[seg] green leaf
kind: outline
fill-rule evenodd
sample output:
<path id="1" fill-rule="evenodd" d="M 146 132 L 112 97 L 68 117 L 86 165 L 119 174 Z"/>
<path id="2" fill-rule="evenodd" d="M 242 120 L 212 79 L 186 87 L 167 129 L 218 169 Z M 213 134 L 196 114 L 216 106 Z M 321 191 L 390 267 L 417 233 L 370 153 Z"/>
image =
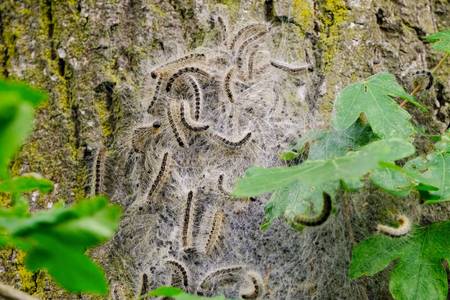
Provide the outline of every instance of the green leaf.
<path id="1" fill-rule="evenodd" d="M 409 139 L 414 133 L 414 128 L 410 121 L 411 116 L 395 102 L 393 98 L 398 97 L 415 103 L 414 97 L 405 92 L 403 88 L 397 83 L 394 76 L 388 73 L 380 73 L 370 77 L 363 81 L 349 85 L 338 95 L 334 105 L 333 127 L 339 130 L 344 130 L 348 128 L 364 113 L 374 133 L 383 138 L 388 138 L 393 137 Z"/>
<path id="2" fill-rule="evenodd" d="M 10 100 L 19 103 L 26 103 L 30 105 L 35 108 L 47 100 L 48 96 L 45 92 L 35 89 L 26 84 L 21 82 L 0 80 L 0 98 L 3 102 L 5 99 Z"/>
<path id="3" fill-rule="evenodd" d="M 0 183 L 0 192 L 17 193 L 28 192 L 32 191 L 37 190 L 43 193 L 47 193 L 53 191 L 53 182 L 42 177 L 38 174 L 32 173 L 28 173 L 30 174 L 25 174 L 19 177 L 15 177 L 11 179 L 8 179 Z"/>
<path id="4" fill-rule="evenodd" d="M 176 300 L 226 300 L 225 296 L 207 297 L 199 296 L 186 293 L 181 289 L 174 287 L 166 286 L 162 286 L 150 292 L 149 291 L 148 296 L 153 297 L 170 297 Z"/>
<path id="5" fill-rule="evenodd" d="M 432 49 L 450 54 L 450 29 L 446 29 L 448 30 L 441 31 L 430 35 L 428 35 L 424 38 L 429 42 L 433 43 Z"/>
<path id="6" fill-rule="evenodd" d="M 443 260 L 449 262 L 450 254 L 450 221 L 436 223 L 422 228 L 414 228 L 412 232 L 405 236 L 395 238 L 378 234 L 371 237 L 355 246 L 353 250 L 349 274 L 351 278 L 357 278 L 366 275 L 371 276 L 386 268 L 391 262 L 396 261 L 391 273 L 389 288 L 394 299 L 412 299 L 416 300 L 425 299 L 447 299 L 447 274 L 442 264 Z"/>
<path id="7" fill-rule="evenodd" d="M 272 192 L 276 190 L 287 186 L 296 181 L 309 186 L 321 186 L 325 184 L 339 180 L 354 181 L 377 167 L 380 161 L 394 161 L 409 156 L 415 152 L 413 145 L 406 141 L 401 139 L 392 138 L 371 143 L 361 148 L 357 151 L 349 152 L 346 155 L 327 160 L 319 160 L 307 161 L 299 166 L 268 168 L 253 167 L 247 170 L 243 178 L 239 180 L 233 191 L 233 195 L 237 197 L 247 197 L 256 196 L 268 192 Z"/>

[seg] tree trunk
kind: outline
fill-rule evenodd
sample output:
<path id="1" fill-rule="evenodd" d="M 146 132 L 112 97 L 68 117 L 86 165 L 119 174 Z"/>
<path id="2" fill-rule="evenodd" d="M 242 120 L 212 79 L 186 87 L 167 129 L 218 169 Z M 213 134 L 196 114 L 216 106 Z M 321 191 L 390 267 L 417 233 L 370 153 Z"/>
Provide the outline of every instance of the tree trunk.
<path id="1" fill-rule="evenodd" d="M 61 198 L 71 202 L 94 192 L 107 194 L 125 209 L 119 232 L 111 242 L 92 253 L 106 269 L 111 285 L 111 299 L 128 299 L 161 285 L 177 284 L 176 267 L 167 260 L 180 261 L 188 271 L 188 291 L 195 292 L 204 275 L 220 267 L 241 266 L 245 271 L 252 270 L 261 276 L 264 299 L 389 299 L 386 271 L 372 279 L 351 281 L 347 275 L 352 245 L 372 233 L 376 224 L 390 218 L 390 213 L 399 211 L 409 214 L 417 222 L 446 218 L 448 210 L 437 211 L 418 207 L 412 199 L 391 201 L 389 197 L 370 188 L 356 195 L 343 194 L 334 201 L 335 213 L 324 225 L 297 232 L 280 220 L 264 233 L 259 229 L 267 197 L 231 200 L 227 192 L 248 167 L 281 165 L 277 155 L 299 136 L 314 128 L 321 128 L 329 124 L 334 97 L 346 85 L 380 71 L 390 71 L 410 91 L 415 71 L 432 69 L 439 57 L 421 40 L 425 35 L 449 27 L 450 3 L 446 0 L 398 0 L 394 1 L 348 0 L 219 1 L 199 0 L 111 0 L 107 1 L 5 0 L 0 4 L 0 73 L 6 78 L 24 80 L 49 92 L 49 103 L 37 113 L 36 130 L 13 165 L 14 173 L 39 172 L 58 184 L 55 192 L 32 203 L 34 209 L 45 208 Z M 186 65 L 198 67 L 209 74 L 190 72 L 199 83 L 204 96 L 199 121 L 210 126 L 207 131 L 193 132 L 183 127 L 178 115 L 180 99 L 186 100 L 194 117 L 195 95 L 181 80 L 173 80 L 173 88 L 167 87 L 167 72 L 154 79 L 151 73 L 157 67 L 189 53 L 203 53 L 204 57 L 175 64 L 168 68 L 171 73 Z M 0 280 L 43 299 L 78 298 L 61 292 L 43 273 L 31 274 L 23 268 L 23 254 L 4 249 L 1 253 L 3 271 Z M 446 128 L 449 122 L 450 77 L 448 61 L 437 74 L 433 88 L 417 96 L 433 112 L 425 115 L 411 109 L 422 124 L 436 134 Z M 267 34 L 249 45 L 250 50 L 237 46 L 232 60 L 229 56 L 233 35 L 253 21 L 269 25 Z M 218 282 L 204 292 L 238 298 L 240 289 L 249 287 L 245 277 L 239 276 L 237 281 Z M 310 64 L 309 69 L 294 74 L 269 66 L 269 58 L 297 65 Z M 191 190 L 193 198 L 193 229 L 183 238 L 185 207 Z M 93 175 L 92 166 L 95 159 L 105 159 L 106 172 Z M 249 53 L 257 44 L 263 51 L 255 52 L 253 74 L 248 73 Z M 157 84 L 161 78 L 160 93 L 150 110 Z M 232 63 L 236 65 L 228 85 L 226 76 Z M 94 184 L 99 175 L 105 184 Z M 219 176 L 223 179 L 223 190 L 218 186 Z M 224 30 L 217 15 L 226 21 Z M 96 155 L 105 148 L 106 157 Z"/>

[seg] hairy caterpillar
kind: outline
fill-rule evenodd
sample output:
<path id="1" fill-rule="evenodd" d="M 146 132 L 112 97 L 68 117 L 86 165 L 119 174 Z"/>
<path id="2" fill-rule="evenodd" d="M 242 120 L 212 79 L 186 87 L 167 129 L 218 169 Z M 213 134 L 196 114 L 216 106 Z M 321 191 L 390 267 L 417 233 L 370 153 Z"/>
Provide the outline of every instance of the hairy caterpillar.
<path id="1" fill-rule="evenodd" d="M 168 259 L 170 260 L 166 260 L 166 262 L 172 270 L 172 274 L 171 285 L 175 287 L 181 288 L 187 291 L 189 286 L 188 278 L 189 278 L 187 269 L 182 263 L 178 261 L 173 259 Z"/>
<path id="2" fill-rule="evenodd" d="M 175 81 L 176 80 L 181 76 L 187 73 L 196 73 L 203 76 L 208 77 L 208 78 L 211 77 L 209 73 L 197 67 L 189 66 L 188 67 L 184 67 L 180 69 L 171 76 L 168 80 L 166 86 L 166 92 L 170 92 L 171 88 Z"/>
<path id="3" fill-rule="evenodd" d="M 143 153 L 145 149 L 144 149 L 146 141 L 148 137 L 148 135 L 159 133 L 159 132 L 161 125 L 160 121 L 155 121 L 150 125 L 146 125 L 140 126 L 136 128 L 133 130 L 132 139 L 132 145 L 133 149 L 137 152 Z"/>
<path id="4" fill-rule="evenodd" d="M 140 294 L 138 295 L 142 296 L 146 294 L 149 290 L 148 279 L 148 277 L 146 273 L 143 273 L 142 277 L 141 286 Z"/>
<path id="5" fill-rule="evenodd" d="M 250 140 L 252 133 L 250 132 L 248 132 L 240 139 L 236 141 L 233 141 L 226 138 L 216 133 L 214 133 L 212 134 L 214 138 L 215 138 L 225 145 L 226 146 L 232 149 L 236 149 L 240 147 Z"/>
<path id="6" fill-rule="evenodd" d="M 192 234 L 191 230 L 190 229 L 192 225 L 191 223 L 193 220 L 193 208 L 192 210 L 193 204 L 193 192 L 189 190 L 188 194 L 184 216 L 183 220 L 182 233 L 182 247 L 186 249 L 191 247 L 192 242 L 190 238 Z"/>
<path id="7" fill-rule="evenodd" d="M 190 119 L 190 112 L 189 105 L 186 101 L 182 101 L 180 104 L 180 115 L 181 123 L 188 129 L 195 132 L 207 130 L 210 126 L 207 124 L 201 124 L 195 123 L 191 120 Z"/>
<path id="8" fill-rule="evenodd" d="M 238 68 L 241 68 L 243 64 L 243 61 L 242 56 L 245 50 L 249 45 L 265 35 L 268 32 L 266 31 L 262 31 L 252 36 L 246 40 L 239 46 L 236 57 L 237 57 L 237 62 Z"/>
<path id="9" fill-rule="evenodd" d="M 425 70 L 420 70 L 422 71 L 416 71 L 414 74 L 414 84 L 415 86 L 419 86 L 419 84 L 422 88 L 423 81 L 422 83 L 420 78 L 420 76 L 421 77 L 425 76 L 427 79 L 428 80 L 425 90 L 429 90 L 432 87 L 434 80 L 433 74 L 429 71 Z M 419 78 L 417 78 L 418 76 Z"/>
<path id="10" fill-rule="evenodd" d="M 224 82 L 223 84 L 225 93 L 226 93 L 228 100 L 232 103 L 234 103 L 234 97 L 233 92 L 231 88 L 231 80 L 233 76 L 235 70 L 234 67 L 231 67 L 226 73 L 224 78 Z"/>
<path id="11" fill-rule="evenodd" d="M 331 197 L 328 193 L 324 192 L 323 191 L 322 197 L 323 195 L 323 205 L 322 210 L 318 215 L 310 217 L 311 216 L 305 216 L 300 214 L 295 216 L 294 221 L 296 223 L 301 224 L 307 226 L 317 226 L 322 224 L 327 220 L 331 213 L 332 205 Z"/>
<path id="12" fill-rule="evenodd" d="M 246 274 L 251 284 L 248 287 L 241 289 L 240 294 L 241 298 L 244 299 L 256 299 L 262 296 L 263 290 L 263 282 L 262 278 L 260 274 L 254 271 L 248 271 Z"/>
<path id="13" fill-rule="evenodd" d="M 174 114 L 175 111 L 176 113 L 176 106 L 175 102 L 170 102 L 169 107 L 166 112 L 167 113 L 167 117 L 170 126 L 178 144 L 180 147 L 184 147 L 188 144 L 187 143 L 184 136 L 178 127 L 177 123 L 175 123 Z"/>
<path id="14" fill-rule="evenodd" d="M 179 58 L 167 63 L 160 66 L 151 72 L 151 76 L 154 80 L 155 79 L 161 74 L 158 73 L 161 73 L 166 70 L 177 65 L 184 64 L 184 63 L 193 62 L 205 59 L 205 54 L 201 53 L 192 53 Z"/>
<path id="15" fill-rule="evenodd" d="M 216 15 L 214 19 L 214 21 L 218 26 L 220 33 L 222 42 L 223 40 L 224 42 L 227 38 L 227 34 L 228 30 L 227 31 L 227 26 L 224 20 L 220 15 Z"/>
<path id="16" fill-rule="evenodd" d="M 247 74 L 249 80 L 252 80 L 253 76 L 254 66 L 254 59 L 259 49 L 257 48 L 259 47 L 256 47 L 252 49 L 249 55 L 247 67 L 248 76 Z"/>
<path id="17" fill-rule="evenodd" d="M 106 162 L 107 156 L 106 147 L 100 146 L 95 152 L 93 161 L 92 166 L 92 178 L 90 191 L 90 195 L 93 196 L 97 194 L 100 194 L 104 192 L 104 181 L 106 170 Z"/>
<path id="18" fill-rule="evenodd" d="M 194 91 L 195 106 L 194 115 L 194 119 L 198 121 L 200 117 L 200 114 L 203 101 L 203 96 L 202 89 L 200 84 L 194 76 L 189 75 L 185 77 L 187 78 L 187 79 Z"/>
<path id="19" fill-rule="evenodd" d="M 243 37 L 247 34 L 251 33 L 262 28 L 266 28 L 264 24 L 258 23 L 252 23 L 254 24 L 250 24 L 244 27 L 237 32 L 233 38 L 229 46 L 230 51 L 231 50 L 235 48 L 236 44 L 241 37 Z"/>
<path id="20" fill-rule="evenodd" d="M 159 78 L 157 82 L 155 87 L 153 96 L 150 103 L 149 104 L 148 109 L 147 107 L 147 112 L 150 113 L 153 106 L 156 102 L 158 99 L 160 92 L 160 90 L 162 82 L 162 78 Z"/>
<path id="21" fill-rule="evenodd" d="M 279 61 L 271 60 L 270 64 L 274 67 L 279 69 L 285 72 L 292 73 L 297 73 L 309 68 L 312 66 L 309 64 L 305 64 L 296 66 L 290 65 L 284 62 Z"/>
<path id="22" fill-rule="evenodd" d="M 147 193 L 147 197 L 151 197 L 158 189 L 161 185 L 165 178 L 167 177 L 169 165 L 168 161 L 169 159 L 169 152 L 165 152 L 162 159 L 158 173 L 149 190 Z"/>
<path id="23" fill-rule="evenodd" d="M 412 224 L 408 217 L 404 215 L 400 215 L 396 218 L 399 223 L 399 227 L 393 227 L 385 225 L 379 224 L 377 226 L 377 231 L 384 233 L 388 235 L 396 237 L 401 236 L 408 234 L 411 230 L 412 228 Z"/>
<path id="24" fill-rule="evenodd" d="M 224 214 L 222 210 L 217 210 L 219 211 L 216 211 L 213 217 L 212 223 L 206 240 L 204 252 L 208 255 L 210 255 L 213 250 L 216 246 L 218 242 L 223 228 L 225 215 Z"/>
<path id="25" fill-rule="evenodd" d="M 237 273 L 242 271 L 243 267 L 239 265 L 234 266 L 224 267 L 215 270 L 207 274 L 200 282 L 197 289 L 197 294 L 202 295 L 204 294 L 201 292 L 210 288 L 210 284 L 214 279 L 221 280 L 225 280 L 231 278 L 233 278 L 236 274 Z"/>

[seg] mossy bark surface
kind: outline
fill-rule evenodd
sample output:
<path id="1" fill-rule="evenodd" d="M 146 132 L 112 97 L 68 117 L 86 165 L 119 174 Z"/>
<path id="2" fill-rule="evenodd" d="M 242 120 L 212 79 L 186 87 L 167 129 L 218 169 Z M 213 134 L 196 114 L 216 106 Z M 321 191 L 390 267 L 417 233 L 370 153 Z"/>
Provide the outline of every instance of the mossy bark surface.
<path id="1" fill-rule="evenodd" d="M 271 150 L 252 162 L 261 162 L 267 155 L 271 160 L 265 165 L 276 165 L 277 152 L 288 145 L 296 134 L 302 134 L 309 128 L 320 128 L 329 123 L 334 97 L 345 85 L 381 71 L 390 71 L 411 92 L 413 72 L 431 69 L 440 58 L 422 39 L 425 35 L 450 27 L 450 5 L 448 0 L 385 1 L 357 0 L 310 0 L 274 1 L 272 10 L 268 12 L 263 0 L 234 1 L 184 0 L 110 0 L 98 1 L 76 0 L 65 1 L 51 0 L 4 0 L 0 5 L 0 77 L 23 80 L 50 93 L 49 102 L 37 112 L 35 130 L 12 165 L 13 173 L 39 172 L 57 184 L 54 192 L 31 203 L 32 210 L 46 209 L 61 198 L 70 203 L 90 194 L 92 157 L 99 147 L 106 147 L 110 156 L 105 191 L 113 201 L 129 208 L 135 187 L 127 181 L 125 141 L 130 128 L 142 121 L 146 108 L 142 105 L 151 97 L 150 70 L 165 59 L 200 48 L 209 49 L 217 34 L 210 21 L 211 11 L 226 12 L 231 25 L 238 29 L 251 21 L 271 23 L 280 35 L 274 35 L 272 52 L 286 60 L 303 60 L 312 64 L 313 70 L 299 79 L 288 78 L 289 83 L 296 88 L 284 94 L 294 121 L 305 125 L 294 130 L 286 129 L 287 136 L 277 135 L 278 140 L 264 141 Z M 388 299 L 387 271 L 375 277 L 352 282 L 346 275 L 353 245 L 373 232 L 377 223 L 384 222 L 399 212 L 410 215 L 416 223 L 425 223 L 450 216 L 447 206 L 421 208 L 415 198 L 396 200 L 370 188 L 358 195 L 341 195 L 335 204 L 336 211 L 331 220 L 320 227 L 297 232 L 282 222 L 278 222 L 267 232 L 261 233 L 258 228 L 263 215 L 264 197 L 252 203 L 223 204 L 229 210 L 229 225 L 223 233 L 225 253 L 206 258 L 179 254 L 177 246 L 165 244 L 171 237 L 161 238 L 162 231 L 177 228 L 178 217 L 170 215 L 181 212 L 185 200 L 160 202 L 144 215 L 125 214 L 120 233 L 111 243 L 93 251 L 93 255 L 105 268 L 111 283 L 111 299 L 130 299 L 142 291 L 142 274 L 148 275 L 147 289 L 170 283 L 170 271 L 164 265 L 164 260 L 174 256 L 189 265 L 193 281 L 198 282 L 203 273 L 223 265 L 241 263 L 260 272 L 264 282 L 266 299 Z M 56 286 L 44 272 L 30 273 L 23 266 L 23 253 L 8 249 L 0 251 L 0 281 L 43 299 L 78 299 L 79 295 L 69 295 Z M 429 131 L 437 134 L 449 126 L 450 115 L 450 66 L 448 60 L 435 75 L 435 83 L 432 88 L 416 95 L 432 112 L 425 114 L 414 108 L 409 109 Z M 239 296 L 238 283 L 216 289 L 234 297 Z M 143 240 L 156 249 L 153 255 L 143 253 L 147 248 L 141 245 Z M 209 162 L 199 160 L 199 168 L 206 170 Z M 431 146 L 423 142 L 418 148 L 424 152 Z M 190 183 L 188 176 L 180 171 L 182 182 Z M 159 160 L 144 161 L 155 166 Z M 213 203 L 217 197 L 206 193 Z M 170 191 L 159 198 L 166 199 Z"/>

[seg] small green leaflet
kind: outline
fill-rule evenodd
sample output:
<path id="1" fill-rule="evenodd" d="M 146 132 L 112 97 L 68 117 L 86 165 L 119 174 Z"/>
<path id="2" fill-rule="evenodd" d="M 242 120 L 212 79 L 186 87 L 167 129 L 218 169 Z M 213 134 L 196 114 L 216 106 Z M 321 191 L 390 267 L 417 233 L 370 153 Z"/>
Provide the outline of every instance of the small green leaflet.
<path id="1" fill-rule="evenodd" d="M 364 113 L 374 133 L 382 138 L 388 138 L 393 137 L 409 139 L 414 133 L 414 127 L 410 121 L 411 116 L 394 101 L 395 96 L 416 104 L 414 97 L 405 92 L 403 88 L 396 82 L 395 77 L 391 74 L 384 72 L 371 76 L 363 81 L 349 85 L 343 90 L 338 95 L 334 105 L 334 113 L 332 123 L 334 128 L 338 130 L 344 130 L 348 128 L 359 118 L 361 113 Z"/>
<path id="2" fill-rule="evenodd" d="M 391 139 L 379 140 L 362 147 L 357 151 L 348 152 L 346 155 L 327 160 L 317 160 L 307 161 L 299 166 L 289 167 L 281 167 L 269 168 L 253 167 L 247 170 L 243 178 L 239 180 L 234 189 L 233 195 L 237 197 L 247 197 L 256 196 L 268 192 L 272 192 L 278 189 L 285 187 L 294 182 L 298 181 L 306 185 L 316 187 L 339 180 L 353 181 L 358 179 L 364 175 L 377 167 L 380 161 L 394 161 L 408 156 L 414 153 L 415 150 L 412 144 L 404 140 L 393 138 Z"/>
<path id="3" fill-rule="evenodd" d="M 204 297 L 190 294 L 186 293 L 181 289 L 174 287 L 166 286 L 162 286 L 150 292 L 149 291 L 148 296 L 153 297 L 170 297 L 171 299 L 180 300 L 225 300 L 227 299 L 223 296 L 209 297 Z"/>
<path id="4" fill-rule="evenodd" d="M 32 191 L 37 190 L 43 193 L 47 193 L 53 191 L 53 182 L 49 180 L 44 178 L 38 174 L 33 173 L 29 173 L 23 175 L 19 177 L 15 177 L 4 181 L 0 181 L 0 192 L 17 193 L 29 192 Z"/>
<path id="5" fill-rule="evenodd" d="M 433 44 L 432 48 L 437 51 L 444 52 L 448 54 L 450 54 L 450 29 L 446 29 L 448 30 L 441 31 L 427 36 L 424 38 L 429 42 L 433 43 Z"/>
<path id="6" fill-rule="evenodd" d="M 363 241 L 354 247 L 349 273 L 350 277 L 354 279 L 365 275 L 371 276 L 385 269 L 391 262 L 395 261 L 390 277 L 389 289 L 394 299 L 409 300 L 447 299 L 448 286 L 447 281 L 447 274 L 442 264 L 444 260 L 450 263 L 450 221 L 445 221 L 432 224 L 422 228 L 414 228 L 411 233 L 403 237 L 393 237 L 377 234 Z"/>

